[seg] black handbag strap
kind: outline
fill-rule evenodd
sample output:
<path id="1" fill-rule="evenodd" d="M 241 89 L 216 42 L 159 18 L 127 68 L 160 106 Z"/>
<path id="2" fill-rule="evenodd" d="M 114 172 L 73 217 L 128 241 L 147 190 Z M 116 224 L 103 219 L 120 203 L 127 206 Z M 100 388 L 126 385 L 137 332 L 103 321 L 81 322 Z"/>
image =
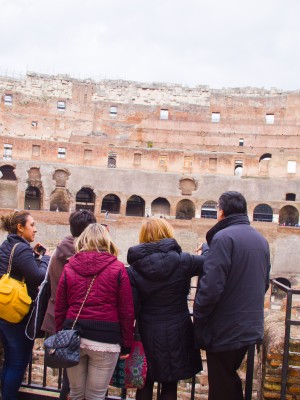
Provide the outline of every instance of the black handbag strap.
<path id="1" fill-rule="evenodd" d="M 86 301 L 91 289 L 94 282 L 96 278 L 97 274 L 95 275 L 94 275 L 88 289 L 85 297 L 78 313 L 72 326 L 72 328 L 73 330 L 77 322 L 79 316 Z M 66 278 L 66 275 L 65 276 Z"/>

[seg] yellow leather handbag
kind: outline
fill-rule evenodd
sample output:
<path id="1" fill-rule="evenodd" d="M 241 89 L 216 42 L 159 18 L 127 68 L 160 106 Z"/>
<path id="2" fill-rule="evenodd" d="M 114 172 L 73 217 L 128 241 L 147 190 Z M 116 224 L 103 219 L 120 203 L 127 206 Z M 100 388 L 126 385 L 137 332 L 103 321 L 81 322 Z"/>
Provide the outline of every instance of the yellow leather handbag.
<path id="1" fill-rule="evenodd" d="M 18 243 L 13 246 L 10 256 L 8 268 L 7 273 L 2 276 L 0 280 L 0 318 L 12 323 L 16 323 L 20 322 L 29 311 L 32 300 L 27 291 L 27 287 L 24 279 L 21 281 L 15 279 L 10 276 L 13 256 L 16 246 L 20 243 Z"/>

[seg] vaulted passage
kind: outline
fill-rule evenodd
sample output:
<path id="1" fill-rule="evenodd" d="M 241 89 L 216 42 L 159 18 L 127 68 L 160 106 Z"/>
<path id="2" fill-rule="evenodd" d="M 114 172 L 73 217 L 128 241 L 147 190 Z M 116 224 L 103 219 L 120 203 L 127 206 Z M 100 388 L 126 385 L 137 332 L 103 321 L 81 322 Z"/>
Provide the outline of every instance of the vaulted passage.
<path id="1" fill-rule="evenodd" d="M 193 202 L 187 199 L 183 199 L 185 200 L 181 200 L 177 205 L 176 210 L 176 219 L 185 219 L 189 220 L 195 217 L 195 206 Z"/>
<path id="2" fill-rule="evenodd" d="M 126 207 L 126 216 L 136 216 L 143 217 L 145 214 L 145 201 L 139 196 L 133 195 L 128 199 Z"/>
<path id="3" fill-rule="evenodd" d="M 90 188 L 84 187 L 77 193 L 76 198 L 76 210 L 84 210 L 82 209 L 89 210 L 93 212 L 94 212 L 95 204 L 95 195 L 92 189 Z"/>
<path id="4" fill-rule="evenodd" d="M 39 189 L 37 187 L 29 186 L 26 190 L 25 194 L 25 198 L 24 209 L 39 210 L 41 209 L 41 193 Z"/>
<path id="5" fill-rule="evenodd" d="M 170 214 L 170 204 L 168 200 L 160 197 L 156 199 L 151 203 L 151 215 L 158 216 L 169 216 Z"/>
<path id="6" fill-rule="evenodd" d="M 101 212 L 105 212 L 107 211 L 110 213 L 116 214 L 120 213 L 120 198 L 117 196 L 113 194 L 107 194 L 103 199 L 101 208 Z"/>

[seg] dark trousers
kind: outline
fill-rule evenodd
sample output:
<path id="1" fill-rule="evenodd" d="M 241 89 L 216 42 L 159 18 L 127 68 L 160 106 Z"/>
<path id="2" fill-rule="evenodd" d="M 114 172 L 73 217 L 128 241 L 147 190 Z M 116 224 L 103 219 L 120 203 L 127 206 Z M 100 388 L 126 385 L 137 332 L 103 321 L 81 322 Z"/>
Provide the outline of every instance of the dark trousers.
<path id="1" fill-rule="evenodd" d="M 213 352 L 206 352 L 207 357 L 209 392 L 208 400 L 242 400 L 244 399 L 241 379 L 237 373 L 237 371 L 241 364 L 244 358 L 248 348 L 248 345 L 239 349 L 221 352 L 211 353 Z"/>
<path id="2" fill-rule="evenodd" d="M 17 400 L 18 396 L 18 391 L 23 380 L 25 371 L 30 359 L 34 341 L 28 339 L 25 335 L 25 323 L 11 323 L 0 319 L 0 333 L 3 345 L 4 353 L 4 360 L 1 378 L 2 392 L 2 400 Z"/>
<path id="3" fill-rule="evenodd" d="M 161 382 L 161 390 L 160 399 L 163 400 L 176 400 L 177 398 L 177 381 L 173 381 L 175 382 Z M 146 383 L 143 389 L 137 389 L 136 394 L 136 400 L 152 400 L 153 396 L 153 391 L 154 381 L 152 381 L 147 375 L 146 382 Z"/>

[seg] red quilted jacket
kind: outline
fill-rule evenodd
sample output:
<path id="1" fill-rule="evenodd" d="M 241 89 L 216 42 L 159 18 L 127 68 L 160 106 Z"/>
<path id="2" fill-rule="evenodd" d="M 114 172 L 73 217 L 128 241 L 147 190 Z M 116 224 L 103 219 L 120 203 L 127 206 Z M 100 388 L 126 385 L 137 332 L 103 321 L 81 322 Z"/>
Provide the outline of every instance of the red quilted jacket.
<path id="1" fill-rule="evenodd" d="M 65 266 L 59 282 L 57 293 L 55 308 L 55 319 L 57 331 L 63 328 L 70 328 L 77 315 L 82 304 L 93 276 L 97 275 L 87 299 L 83 307 L 75 327 L 81 331 L 81 336 L 89 339 L 107 343 L 120 343 L 122 348 L 121 353 L 125 354 L 130 352 L 133 338 L 133 330 L 134 314 L 131 285 L 125 267 L 116 257 L 107 252 L 93 252 L 81 252 L 70 258 L 69 262 Z"/>

